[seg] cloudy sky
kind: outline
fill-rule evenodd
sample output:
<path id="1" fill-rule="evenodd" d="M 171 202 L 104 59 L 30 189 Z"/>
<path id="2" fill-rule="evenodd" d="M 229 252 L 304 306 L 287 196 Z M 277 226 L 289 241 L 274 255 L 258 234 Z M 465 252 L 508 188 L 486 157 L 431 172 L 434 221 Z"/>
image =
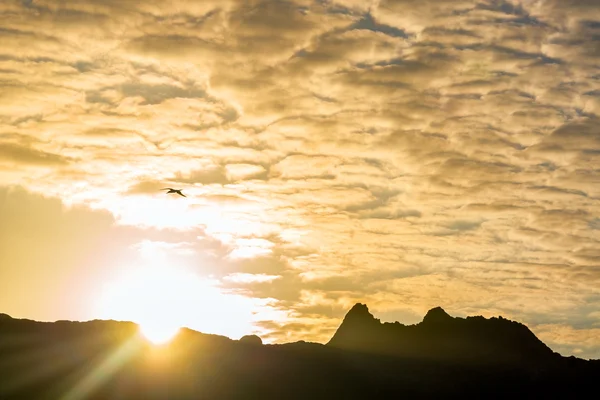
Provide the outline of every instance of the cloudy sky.
<path id="1" fill-rule="evenodd" d="M 0 6 L 0 313 L 41 320 L 109 318 L 142 320 L 176 315 L 178 324 L 235 337 L 253 331 L 272 343 L 301 339 L 326 342 L 354 302 L 365 302 L 382 321 L 419 322 L 428 309 L 440 305 L 452 315 L 502 316 L 524 322 L 545 342 L 562 353 L 600 359 L 600 7 L 597 0 L 307 0 L 107 1 L 3 0 Z M 188 198 L 161 193 L 163 187 L 181 187 Z"/>

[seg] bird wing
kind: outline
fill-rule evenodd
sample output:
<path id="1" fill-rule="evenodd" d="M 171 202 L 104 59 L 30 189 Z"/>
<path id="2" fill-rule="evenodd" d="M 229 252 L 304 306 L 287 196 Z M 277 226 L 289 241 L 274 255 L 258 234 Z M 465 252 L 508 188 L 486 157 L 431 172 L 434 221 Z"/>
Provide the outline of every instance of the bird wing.
<path id="1" fill-rule="evenodd" d="M 171 188 L 162 188 L 164 189 L 160 189 L 163 190 L 175 190 Z"/>
<path id="2" fill-rule="evenodd" d="M 184 195 L 181 191 L 177 191 L 178 194 L 184 197 L 188 197 Z"/>

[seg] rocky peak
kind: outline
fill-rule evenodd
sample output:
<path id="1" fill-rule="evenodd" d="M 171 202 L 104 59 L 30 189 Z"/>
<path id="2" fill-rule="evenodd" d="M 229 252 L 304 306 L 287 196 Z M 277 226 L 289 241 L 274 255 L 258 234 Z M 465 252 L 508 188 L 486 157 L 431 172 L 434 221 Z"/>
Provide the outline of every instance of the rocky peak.
<path id="1" fill-rule="evenodd" d="M 454 319 L 448 314 L 440 307 L 435 307 L 427 312 L 423 320 L 423 324 L 432 324 L 445 323 Z"/>
<path id="2" fill-rule="evenodd" d="M 351 342 L 352 343 L 359 343 L 370 337 L 373 332 L 380 326 L 380 321 L 377 319 L 370 313 L 366 304 L 356 303 L 349 311 L 346 315 L 342 323 L 330 341 L 330 344 Z"/>
<path id="3" fill-rule="evenodd" d="M 366 304 L 356 303 L 348 312 L 345 317 L 344 322 L 350 322 L 354 323 L 363 321 L 364 322 L 371 322 L 375 320 L 374 316 L 370 313 Z"/>

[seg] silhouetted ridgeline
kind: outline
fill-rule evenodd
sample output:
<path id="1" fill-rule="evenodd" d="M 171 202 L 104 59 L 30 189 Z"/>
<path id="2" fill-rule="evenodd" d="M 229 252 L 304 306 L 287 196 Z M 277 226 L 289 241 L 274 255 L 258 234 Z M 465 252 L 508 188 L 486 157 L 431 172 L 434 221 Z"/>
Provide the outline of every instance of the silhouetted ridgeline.
<path id="1" fill-rule="evenodd" d="M 378 354 L 391 354 L 402 357 L 420 359 L 440 360 L 465 363 L 517 365 L 521 367 L 546 368 L 560 362 L 561 356 L 554 352 L 542 342 L 524 325 L 501 318 L 486 319 L 482 317 L 452 318 L 440 306 L 428 312 L 421 323 L 407 327 L 397 322 L 383 324 L 369 313 L 366 305 L 356 304 L 346 316 L 342 324 L 328 344 L 340 348 Z"/>
<path id="2" fill-rule="evenodd" d="M 209 335 L 185 329 L 165 348 L 156 348 L 139 338 L 137 325 L 129 322 L 102 321 L 45 323 L 15 319 L 0 313 L 0 399 L 261 399 L 443 398 L 455 397 L 518 398 L 576 398 L 595 394 L 600 376 L 600 362 L 562 357 L 547 347 L 524 325 L 501 318 L 486 319 L 482 317 L 452 318 L 440 308 L 431 309 L 421 323 L 410 326 L 394 323 L 382 323 L 371 315 L 365 305 L 357 304 L 349 312 L 338 330 L 327 345 L 301 342 L 278 345 L 262 345 L 259 337 L 247 336 L 238 341 L 216 335 Z"/>

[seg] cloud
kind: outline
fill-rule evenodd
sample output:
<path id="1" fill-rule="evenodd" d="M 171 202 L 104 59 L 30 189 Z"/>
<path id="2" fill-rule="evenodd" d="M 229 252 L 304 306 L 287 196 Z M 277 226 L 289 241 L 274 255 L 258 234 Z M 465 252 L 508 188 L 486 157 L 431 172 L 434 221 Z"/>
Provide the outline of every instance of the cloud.
<path id="1" fill-rule="evenodd" d="M 203 98 L 207 96 L 205 90 L 198 88 L 183 88 L 178 86 L 166 84 L 157 84 L 127 83 L 115 88 L 109 87 L 103 88 L 99 91 L 90 92 L 86 94 L 86 101 L 93 103 L 98 102 L 112 104 L 112 101 L 108 98 L 103 97 L 102 92 L 107 92 L 112 90 L 116 90 L 124 97 L 140 97 L 144 99 L 141 105 L 154 104 L 159 104 L 168 99 L 181 98 L 189 98 L 194 99 L 199 98 Z"/>
<path id="2" fill-rule="evenodd" d="M 225 168 L 221 166 L 208 166 L 206 169 L 194 170 L 186 174 L 178 172 L 173 179 L 178 182 L 188 183 L 195 184 L 197 183 L 205 185 L 212 184 L 224 184 L 229 183 Z"/>
<path id="3" fill-rule="evenodd" d="M 223 278 L 226 281 L 237 283 L 241 283 L 266 282 L 270 282 L 276 279 L 282 278 L 278 275 L 257 274 L 235 273 L 236 274 L 231 274 Z"/>
<path id="4" fill-rule="evenodd" d="M 569 326 L 554 324 L 536 326 L 534 331 L 540 339 L 550 346 L 555 348 L 562 353 L 574 354 L 575 356 L 593 359 L 598 359 L 600 355 L 600 347 L 595 339 L 600 333 L 600 329 L 574 329 Z"/>
<path id="5" fill-rule="evenodd" d="M 126 191 L 130 194 L 156 194 L 156 192 L 162 189 L 165 185 L 159 182 L 155 181 L 143 181 L 133 185 Z"/>
<path id="6" fill-rule="evenodd" d="M 68 159 L 57 154 L 46 152 L 14 143 L 0 143 L 0 160 L 14 164 L 19 165 L 55 166 L 67 165 L 69 161 Z"/>
<path id="7" fill-rule="evenodd" d="M 266 179 L 268 172 L 266 168 L 261 165 L 241 163 L 237 163 L 233 164 L 229 164 L 225 166 L 226 170 L 226 175 L 229 176 L 232 181 L 236 181 L 256 179 Z"/>
<path id="8" fill-rule="evenodd" d="M 3 187 L 0 191 L 0 217 L 3 222 L 0 227 L 0 262 L 5 266 L 0 274 L 2 280 L 10 283 L 0 296 L 1 309 L 18 316 L 45 320 L 62 318 L 85 319 L 94 300 L 91 296 L 99 290 L 94 283 L 110 274 L 116 263 L 127 262 L 131 257 L 126 244 L 131 243 L 130 230 L 118 227 L 110 214 L 104 211 L 93 211 L 82 206 L 66 209 L 59 200 L 31 194 L 20 188 Z M 80 306 L 68 306 L 76 296 Z M 70 297 L 63 294 L 70 293 Z"/>

